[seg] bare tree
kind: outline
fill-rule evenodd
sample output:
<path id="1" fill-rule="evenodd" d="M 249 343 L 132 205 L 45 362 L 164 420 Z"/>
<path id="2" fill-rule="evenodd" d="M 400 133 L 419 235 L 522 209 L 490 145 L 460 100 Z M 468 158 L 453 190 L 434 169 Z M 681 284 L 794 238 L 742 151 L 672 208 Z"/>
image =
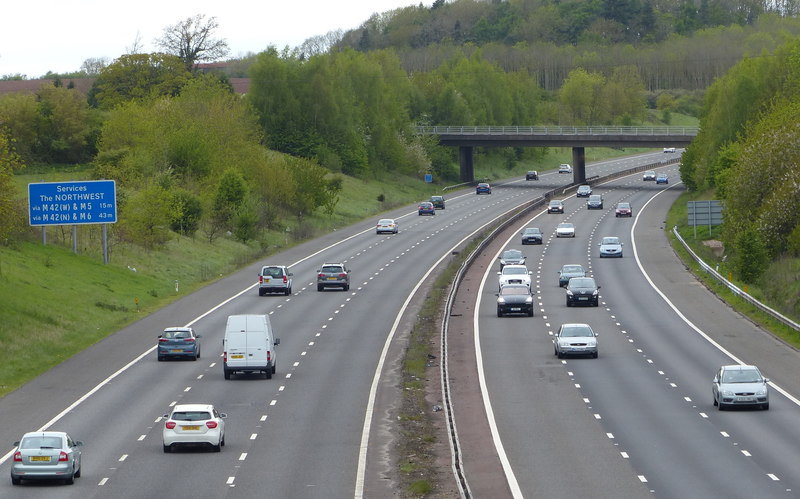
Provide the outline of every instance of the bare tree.
<path id="1" fill-rule="evenodd" d="M 197 63 L 204 61 L 213 61 L 226 56 L 229 52 L 229 48 L 225 39 L 216 39 L 212 37 L 213 33 L 219 26 L 214 16 L 205 21 L 205 15 L 198 14 L 165 28 L 163 36 L 155 41 L 156 45 L 164 49 L 166 53 L 178 56 L 185 64 L 188 70 L 192 71 Z"/>
<path id="2" fill-rule="evenodd" d="M 130 55 L 134 54 L 143 53 L 143 44 L 141 39 L 141 35 L 138 30 L 137 33 L 131 46 L 126 47 L 126 53 Z"/>
<path id="3" fill-rule="evenodd" d="M 109 65 L 109 59 L 102 57 L 100 58 L 90 58 L 85 60 L 82 64 L 80 68 L 85 74 L 91 76 L 95 76 L 99 74 L 103 69 Z"/>

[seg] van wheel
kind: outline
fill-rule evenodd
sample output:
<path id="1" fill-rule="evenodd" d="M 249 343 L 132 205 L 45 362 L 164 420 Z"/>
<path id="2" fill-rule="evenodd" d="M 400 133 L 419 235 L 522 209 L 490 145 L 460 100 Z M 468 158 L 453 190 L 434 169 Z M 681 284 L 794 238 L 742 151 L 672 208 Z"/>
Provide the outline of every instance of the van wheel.
<path id="1" fill-rule="evenodd" d="M 271 379 L 272 377 L 272 370 L 273 369 L 269 368 L 265 371 L 264 370 L 265 375 L 265 379 Z"/>
<path id="2" fill-rule="evenodd" d="M 271 371 L 274 375 L 276 372 L 276 363 L 273 363 L 273 365 Z"/>
<path id="3" fill-rule="evenodd" d="M 224 373 L 224 379 L 229 380 L 231 376 L 231 372 L 227 370 L 225 370 Z"/>

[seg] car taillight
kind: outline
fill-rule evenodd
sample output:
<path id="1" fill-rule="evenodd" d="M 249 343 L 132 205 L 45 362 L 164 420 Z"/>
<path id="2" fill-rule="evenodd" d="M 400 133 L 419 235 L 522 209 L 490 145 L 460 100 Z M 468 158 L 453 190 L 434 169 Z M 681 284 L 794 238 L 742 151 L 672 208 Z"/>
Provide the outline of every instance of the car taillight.
<path id="1" fill-rule="evenodd" d="M 217 428 L 218 425 L 216 421 L 208 421 L 207 420 L 206 425 L 209 429 L 213 429 Z"/>
<path id="2" fill-rule="evenodd" d="M 167 429 L 173 429 L 176 427 L 176 423 L 173 421 L 167 421 L 165 425 Z"/>
<path id="3" fill-rule="evenodd" d="M 345 273 L 340 273 L 339 276 L 341 278 L 346 278 L 347 276 L 347 274 Z"/>
<path id="4" fill-rule="evenodd" d="M 285 275 L 284 274 L 283 279 L 284 284 L 288 283 L 288 276 Z"/>
<path id="5" fill-rule="evenodd" d="M 21 452 L 19 451 L 18 451 L 14 453 L 14 457 L 13 458 L 14 462 L 22 462 Z"/>
<path id="6" fill-rule="evenodd" d="M 261 275 L 259 275 L 259 283 L 263 283 L 263 276 Z"/>
<path id="7" fill-rule="evenodd" d="M 225 351 L 223 351 L 223 362 L 226 363 L 227 363 L 227 352 Z"/>
<path id="8" fill-rule="evenodd" d="M 68 461 L 69 458 L 66 452 L 62 451 L 61 451 L 59 455 L 59 457 L 58 461 L 60 462 L 64 462 Z"/>
<path id="9" fill-rule="evenodd" d="M 271 361 L 271 352 L 269 351 L 267 351 L 267 362 L 270 363 Z"/>
<path id="10" fill-rule="evenodd" d="M 195 338 L 193 338 L 189 337 L 191 338 L 186 338 L 185 341 L 188 342 L 195 342 Z"/>
<path id="11" fill-rule="evenodd" d="M 320 278 L 324 278 L 325 276 L 325 274 L 321 273 L 319 273 L 318 276 Z"/>
<path id="12" fill-rule="evenodd" d="M 159 343 L 166 342 L 168 341 L 168 339 L 161 337 L 163 338 L 159 338 Z"/>

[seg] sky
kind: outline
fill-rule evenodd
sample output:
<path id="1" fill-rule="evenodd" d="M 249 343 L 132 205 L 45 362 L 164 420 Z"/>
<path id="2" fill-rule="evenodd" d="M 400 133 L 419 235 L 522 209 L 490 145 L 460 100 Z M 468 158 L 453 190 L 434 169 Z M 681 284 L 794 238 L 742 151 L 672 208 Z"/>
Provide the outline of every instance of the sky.
<path id="1" fill-rule="evenodd" d="M 296 47 L 308 38 L 338 29 L 346 30 L 358 27 L 372 15 L 411 5 L 432 5 L 432 0 L 263 0 L 258 1 L 192 0 L 142 0 L 122 2 L 118 0 L 27 0 L 19 1 L 5 0 L 0 11 L 0 76 L 21 74 L 33 79 L 48 73 L 66 73 L 78 71 L 85 60 L 92 58 L 105 58 L 110 62 L 129 51 L 139 37 L 142 52 L 158 52 L 154 40 L 161 37 L 165 28 L 198 14 L 204 15 L 206 20 L 215 16 L 219 25 L 214 38 L 227 40 L 231 58 L 260 52 L 272 45 L 280 49 L 286 46 Z"/>

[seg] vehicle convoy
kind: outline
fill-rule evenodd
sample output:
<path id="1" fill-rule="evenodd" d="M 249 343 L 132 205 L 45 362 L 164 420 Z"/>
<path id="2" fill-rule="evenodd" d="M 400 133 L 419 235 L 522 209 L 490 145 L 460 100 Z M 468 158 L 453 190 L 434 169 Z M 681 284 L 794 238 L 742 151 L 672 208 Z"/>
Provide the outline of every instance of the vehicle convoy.
<path id="1" fill-rule="evenodd" d="M 280 344 L 280 338 L 275 338 L 269 317 L 265 315 L 232 315 L 228 317 L 223 343 L 223 373 L 226 380 L 234 373 L 264 373 L 266 379 L 270 379 L 276 371 L 276 346 Z"/>
<path id="2" fill-rule="evenodd" d="M 74 479 L 81 476 L 82 453 L 81 448 L 84 444 L 80 441 L 73 440 L 67 433 L 59 431 L 38 431 L 25 433 L 20 441 L 14 442 L 15 449 L 13 454 L 10 474 L 12 485 L 20 485 L 23 480 L 28 481 L 62 480 L 67 484 L 74 484 Z"/>
<path id="3" fill-rule="evenodd" d="M 218 412 L 212 404 L 176 404 L 171 413 L 162 415 L 165 421 L 162 433 L 163 452 L 168 453 L 178 446 L 200 445 L 205 446 L 210 446 L 214 452 L 220 452 L 221 447 L 225 445 L 225 422 L 226 414 Z"/>
<path id="4" fill-rule="evenodd" d="M 289 296 L 292 292 L 292 279 L 293 273 L 289 271 L 288 267 L 279 265 L 267 265 L 262 267 L 259 273 L 259 284 L 258 288 L 259 296 L 263 296 L 268 293 L 278 292 Z"/>

